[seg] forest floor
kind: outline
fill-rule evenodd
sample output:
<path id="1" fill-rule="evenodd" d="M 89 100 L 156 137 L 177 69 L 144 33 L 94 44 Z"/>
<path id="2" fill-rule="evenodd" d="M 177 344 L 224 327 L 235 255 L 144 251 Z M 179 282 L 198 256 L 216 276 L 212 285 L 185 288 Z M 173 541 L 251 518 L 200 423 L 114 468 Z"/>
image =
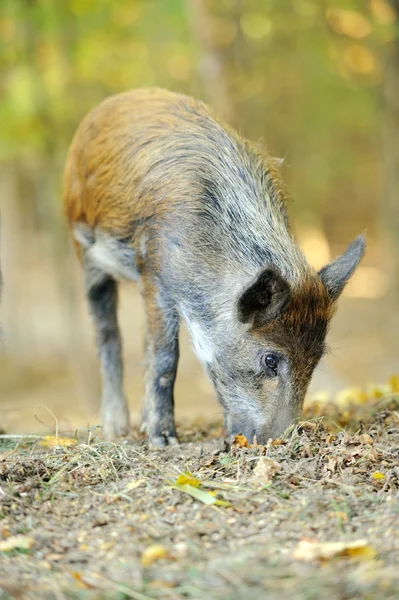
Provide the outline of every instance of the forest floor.
<path id="1" fill-rule="evenodd" d="M 120 444 L 105 443 L 96 436 L 96 431 L 79 431 L 76 440 L 62 436 L 2 437 L 0 452 L 0 598 L 109 600 L 113 599 L 219 599 L 237 600 L 251 598 L 315 600 L 397 598 L 399 581 L 399 394 L 394 394 L 352 405 L 313 405 L 304 413 L 304 419 L 285 439 L 270 440 L 266 446 L 251 445 L 240 435 L 230 447 L 224 440 L 220 424 L 197 422 L 179 428 L 181 445 L 161 451 L 151 450 L 136 430 Z"/>

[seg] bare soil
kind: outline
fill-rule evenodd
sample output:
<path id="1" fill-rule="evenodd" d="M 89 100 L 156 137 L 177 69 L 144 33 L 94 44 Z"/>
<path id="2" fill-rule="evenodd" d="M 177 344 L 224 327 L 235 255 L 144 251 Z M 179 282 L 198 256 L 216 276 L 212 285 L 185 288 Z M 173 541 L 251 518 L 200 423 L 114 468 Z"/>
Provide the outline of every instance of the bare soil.
<path id="1" fill-rule="evenodd" d="M 159 451 L 151 449 L 136 429 L 119 444 L 109 444 L 96 437 L 96 431 L 79 431 L 75 444 L 62 438 L 1 437 L 0 462 L 0 598 L 109 600 L 113 599 L 242 599 L 246 598 L 289 599 L 385 599 L 398 597 L 399 577 L 399 399 L 396 395 L 340 410 L 333 405 L 309 408 L 304 418 L 284 439 L 269 441 L 268 446 L 249 445 L 240 437 L 230 446 L 225 442 L 220 424 L 201 421 L 180 427 L 181 446 Z M 343 542 L 335 551 L 330 542 Z"/>

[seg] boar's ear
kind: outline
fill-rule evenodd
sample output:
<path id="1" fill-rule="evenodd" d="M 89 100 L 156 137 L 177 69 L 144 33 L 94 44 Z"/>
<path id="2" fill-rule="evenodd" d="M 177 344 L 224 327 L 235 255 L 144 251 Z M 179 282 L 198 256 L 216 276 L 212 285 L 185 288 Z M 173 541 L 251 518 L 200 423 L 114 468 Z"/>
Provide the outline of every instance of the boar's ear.
<path id="1" fill-rule="evenodd" d="M 344 254 L 340 256 L 335 260 L 324 267 L 319 271 L 319 275 L 328 292 L 331 300 L 335 301 L 339 296 L 358 265 L 364 253 L 366 244 L 364 235 L 360 235 L 349 245 Z"/>
<path id="2" fill-rule="evenodd" d="M 282 277 L 278 271 L 273 268 L 267 267 L 261 271 L 239 296 L 238 303 L 238 317 L 241 323 L 247 323 L 251 321 L 263 324 L 277 317 L 286 306 L 290 298 L 290 287 L 287 281 Z"/>

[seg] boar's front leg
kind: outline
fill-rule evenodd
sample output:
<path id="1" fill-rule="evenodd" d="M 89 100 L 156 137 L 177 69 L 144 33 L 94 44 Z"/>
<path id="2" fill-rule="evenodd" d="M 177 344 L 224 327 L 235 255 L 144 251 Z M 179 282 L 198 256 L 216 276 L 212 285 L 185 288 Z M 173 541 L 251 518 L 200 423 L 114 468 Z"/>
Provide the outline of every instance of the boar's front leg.
<path id="1" fill-rule="evenodd" d="M 174 387 L 179 355 L 178 337 L 179 325 L 179 317 L 173 303 L 166 292 L 151 278 L 143 276 L 143 293 L 147 318 L 145 393 L 143 407 L 143 413 L 142 430 L 148 433 L 150 444 L 159 447 L 178 444 L 174 419 Z"/>

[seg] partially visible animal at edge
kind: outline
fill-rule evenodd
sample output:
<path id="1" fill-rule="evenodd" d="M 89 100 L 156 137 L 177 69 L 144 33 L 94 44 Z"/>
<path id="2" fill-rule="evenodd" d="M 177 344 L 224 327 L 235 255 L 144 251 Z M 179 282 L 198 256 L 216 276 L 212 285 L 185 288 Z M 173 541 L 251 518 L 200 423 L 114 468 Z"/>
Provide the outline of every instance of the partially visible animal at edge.
<path id="1" fill-rule="evenodd" d="M 223 410 L 227 432 L 231 437 L 240 432 L 261 443 L 280 435 L 299 417 L 311 376 L 325 350 L 325 337 L 340 294 L 363 256 L 365 245 L 364 235 L 356 238 L 341 256 L 317 272 L 308 263 L 292 236 L 287 211 L 287 192 L 280 177 L 278 161 L 259 146 L 244 139 L 223 122 L 201 101 L 159 89 L 140 89 L 108 98 L 85 117 L 74 135 L 67 159 L 64 184 L 65 212 L 84 274 L 86 295 L 95 326 L 102 376 L 102 419 L 104 435 L 110 439 L 127 433 L 129 426 L 128 406 L 123 389 L 123 367 L 121 341 L 117 320 L 117 292 L 119 279 L 138 281 L 144 300 L 147 320 L 145 392 L 141 424 L 153 445 L 160 447 L 177 443 L 174 415 L 174 387 L 179 355 L 178 333 L 181 319 L 187 324 L 196 353 L 212 383 Z"/>

